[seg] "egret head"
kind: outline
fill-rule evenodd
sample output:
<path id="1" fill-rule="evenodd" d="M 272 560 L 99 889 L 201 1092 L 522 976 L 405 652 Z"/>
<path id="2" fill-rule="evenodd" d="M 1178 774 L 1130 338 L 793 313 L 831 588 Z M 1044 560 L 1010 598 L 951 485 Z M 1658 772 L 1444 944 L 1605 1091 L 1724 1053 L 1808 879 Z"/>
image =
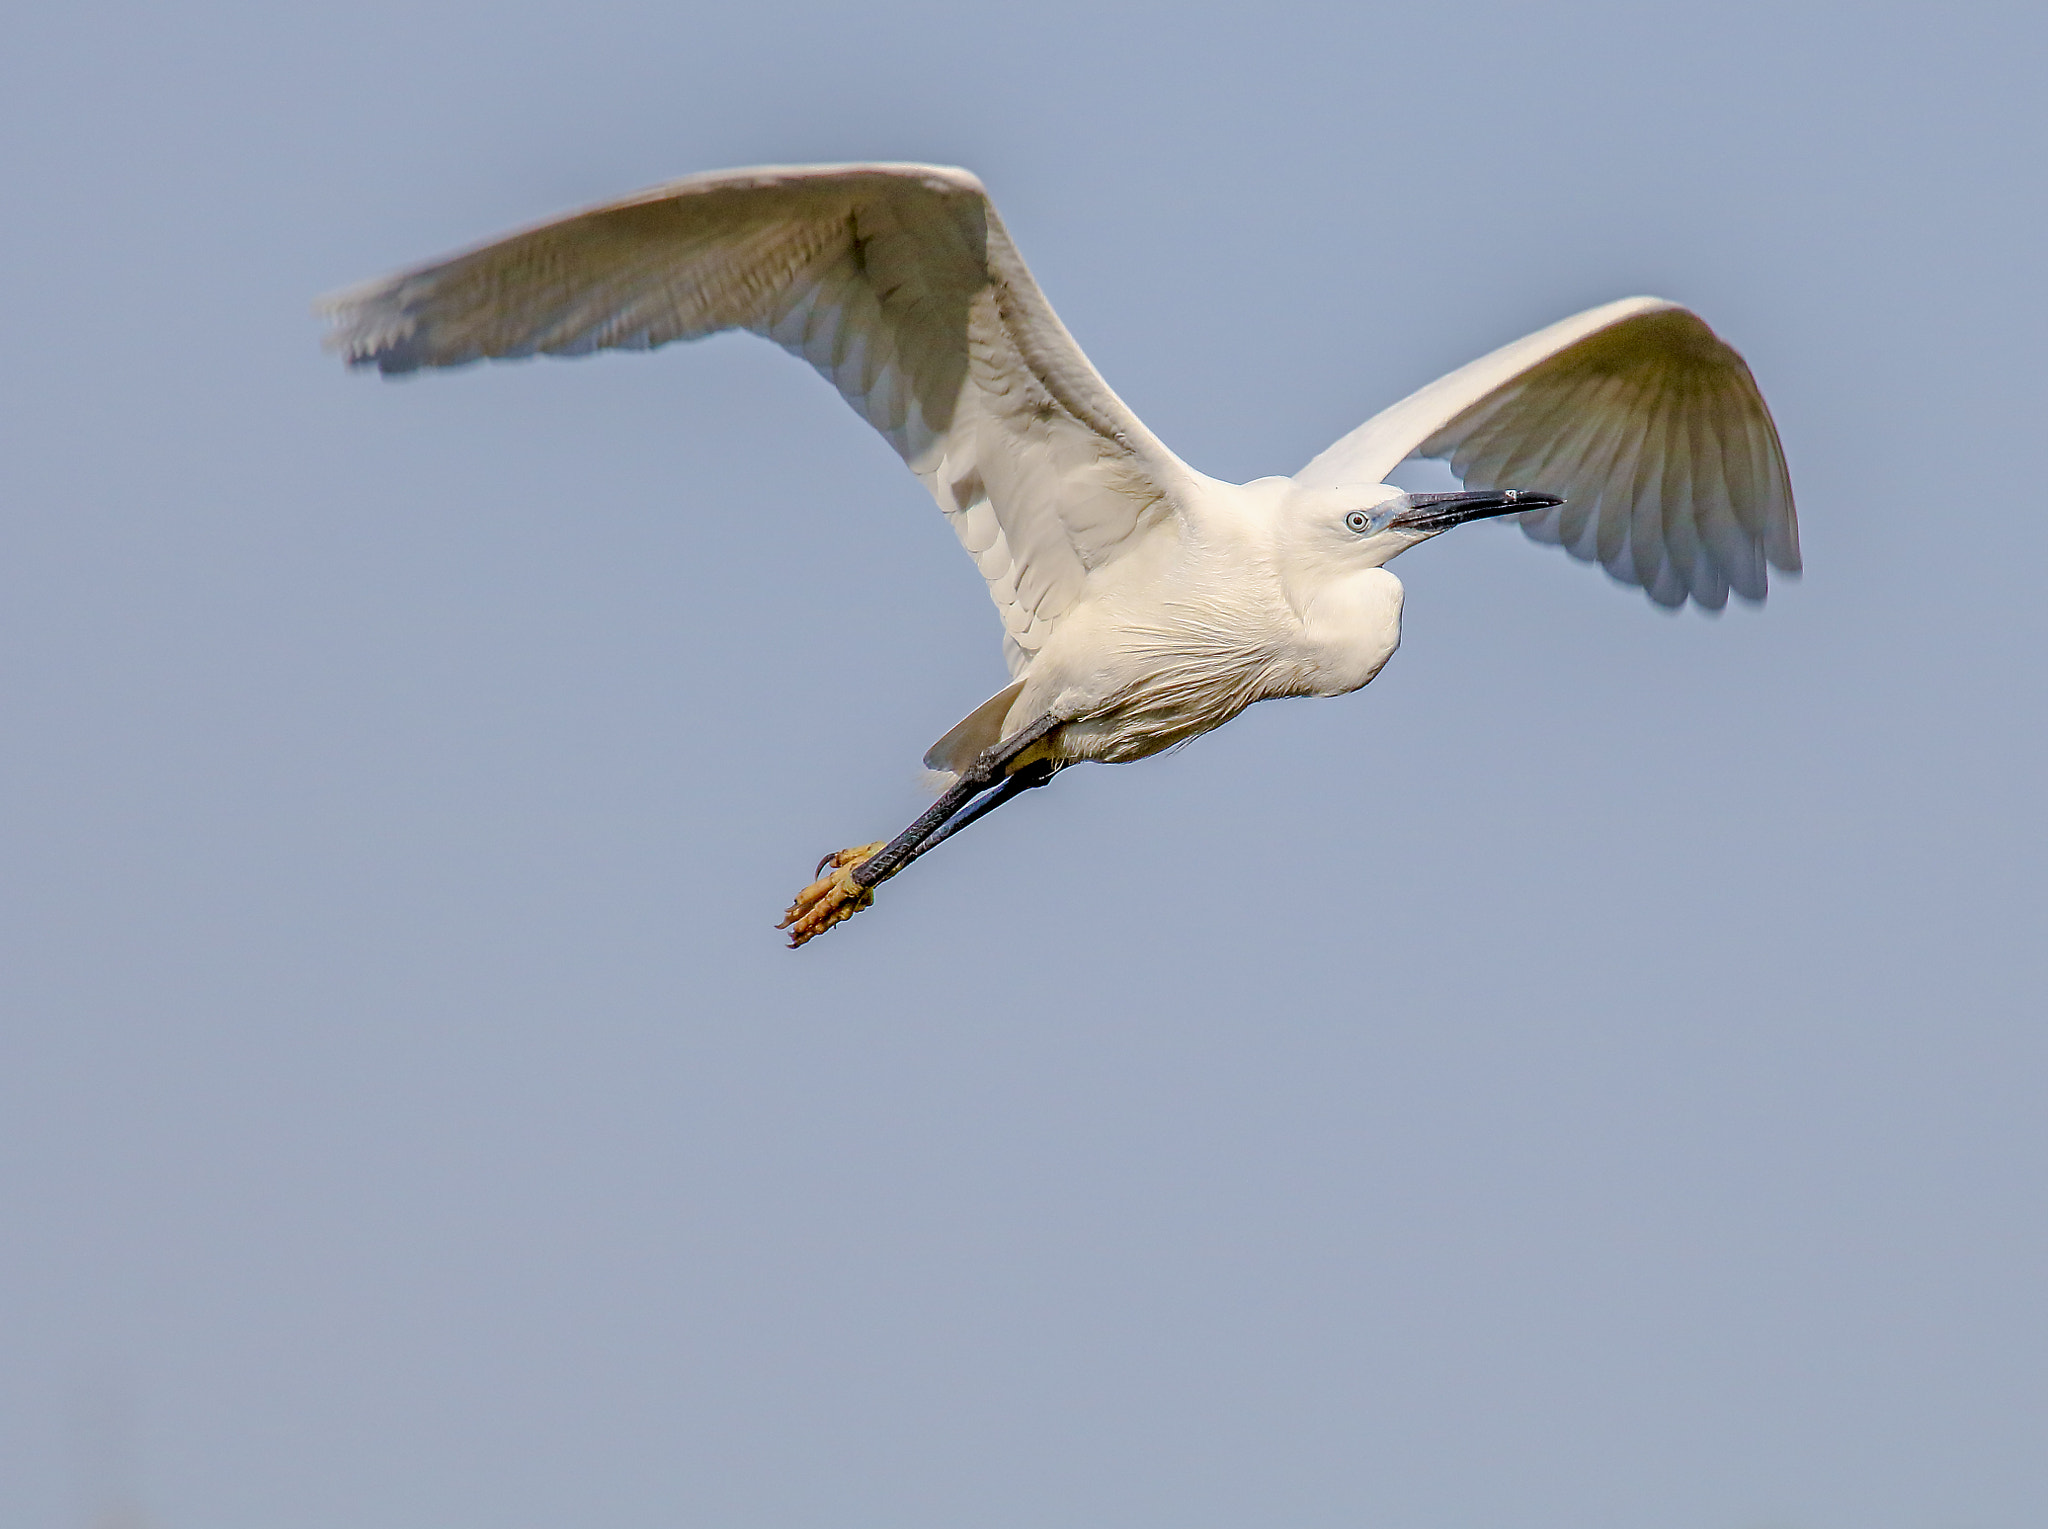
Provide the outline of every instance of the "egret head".
<path id="1" fill-rule="evenodd" d="M 1537 492 L 1487 489 L 1445 493 L 1410 493 L 1382 484 L 1303 494 L 1299 509 L 1318 550 L 1359 567 L 1379 567 L 1417 543 L 1469 521 L 1548 508 L 1564 503 L 1556 496 Z"/>

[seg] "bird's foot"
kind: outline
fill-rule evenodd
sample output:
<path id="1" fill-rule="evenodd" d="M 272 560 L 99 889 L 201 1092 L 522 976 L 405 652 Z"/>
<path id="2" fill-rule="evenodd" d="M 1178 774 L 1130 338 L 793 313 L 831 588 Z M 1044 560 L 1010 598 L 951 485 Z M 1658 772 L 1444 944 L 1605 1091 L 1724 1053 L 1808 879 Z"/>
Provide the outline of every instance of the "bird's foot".
<path id="1" fill-rule="evenodd" d="M 888 845 L 886 840 L 832 853 L 819 862 L 818 872 L 833 868 L 799 892 L 777 927 L 789 930 L 789 948 L 794 949 L 873 904 L 874 889 L 855 880 L 854 871 Z"/>

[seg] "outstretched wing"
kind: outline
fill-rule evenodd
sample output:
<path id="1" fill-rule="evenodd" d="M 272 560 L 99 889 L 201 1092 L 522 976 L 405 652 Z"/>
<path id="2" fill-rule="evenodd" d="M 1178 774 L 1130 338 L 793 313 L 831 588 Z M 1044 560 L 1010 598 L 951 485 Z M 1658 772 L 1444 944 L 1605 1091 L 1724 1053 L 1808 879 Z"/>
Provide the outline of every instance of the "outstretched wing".
<path id="1" fill-rule="evenodd" d="M 1393 405 L 1319 455 L 1295 476 L 1310 487 L 1379 482 L 1406 456 L 1443 458 L 1466 483 L 1556 493 L 1568 503 L 1521 516 L 1524 531 L 1643 589 L 1660 605 L 1722 608 L 1730 592 L 1760 602 L 1767 592 L 1767 564 L 1791 573 L 1801 567 L 1794 502 L 1777 430 L 1745 362 L 1692 312 L 1660 299 L 1639 296 L 1586 311 L 1476 360 Z"/>
<path id="2" fill-rule="evenodd" d="M 980 569 L 1002 617 L 1011 672 L 1022 672 L 1094 569 L 1149 532 L 1171 526 L 1192 476 L 1105 384 L 1046 302 L 975 176 L 953 168 L 874 164 L 762 168 L 696 175 L 526 230 L 450 258 L 335 294 L 321 304 L 335 325 L 327 343 L 353 363 L 390 373 L 537 354 L 578 355 L 605 348 L 646 349 L 727 329 L 750 329 L 810 362 L 891 444 L 926 485 Z"/>

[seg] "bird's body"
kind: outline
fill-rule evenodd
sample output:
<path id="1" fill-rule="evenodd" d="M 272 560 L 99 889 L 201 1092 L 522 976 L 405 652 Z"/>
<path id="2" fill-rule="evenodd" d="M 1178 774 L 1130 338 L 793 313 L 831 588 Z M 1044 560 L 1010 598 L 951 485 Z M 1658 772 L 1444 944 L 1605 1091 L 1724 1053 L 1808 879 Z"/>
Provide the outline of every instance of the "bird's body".
<path id="1" fill-rule="evenodd" d="M 982 813 L 1075 762 L 1131 763 L 1199 736 L 1261 699 L 1345 694 L 1370 682 L 1400 643 L 1402 585 L 1383 565 L 1408 547 L 1470 518 L 1516 514 L 1529 535 L 1601 564 L 1666 607 L 1764 598 L 1767 566 L 1798 568 L 1796 520 L 1776 431 L 1743 361 L 1690 312 L 1657 298 L 1629 298 L 1567 319 L 1466 366 L 1376 415 L 1293 476 L 1232 485 L 1199 474 L 1162 445 L 1102 380 L 1045 301 L 977 180 L 963 171 L 914 164 L 766 168 L 698 176 L 589 210 L 331 298 L 336 349 L 391 374 L 505 356 L 649 347 L 731 328 L 749 328 L 809 361 L 880 431 L 929 490 L 990 588 L 1012 681 L 931 748 L 925 762 L 953 779 L 939 803 L 896 839 L 840 852 L 785 919 L 798 945 L 870 903 L 875 885 Z M 1382 481 L 1408 456 L 1443 456 L 1461 477 L 1518 487 L 1412 496 Z"/>
<path id="2" fill-rule="evenodd" d="M 1128 763 L 1161 751 L 1224 724 L 1253 702 L 1281 697 L 1342 694 L 1361 687 L 1377 674 L 1399 643 L 1402 588 L 1394 574 L 1379 566 L 1333 567 L 1300 546 L 1331 495 L 1301 489 L 1286 478 L 1270 478 L 1239 486 L 1208 479 L 1192 486 L 1172 533 L 1161 532 L 1105 571 L 1099 587 L 1053 631 L 1028 668 L 1006 716 L 1010 732 L 1045 714 L 1065 719 L 1044 745 L 1059 762 Z"/>

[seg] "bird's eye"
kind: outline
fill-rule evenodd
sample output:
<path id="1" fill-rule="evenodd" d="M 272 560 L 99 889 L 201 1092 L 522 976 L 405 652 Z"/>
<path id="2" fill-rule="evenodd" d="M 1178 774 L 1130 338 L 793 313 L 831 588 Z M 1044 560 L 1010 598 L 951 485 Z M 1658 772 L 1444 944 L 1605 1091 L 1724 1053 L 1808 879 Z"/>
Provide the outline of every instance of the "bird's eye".
<path id="1" fill-rule="evenodd" d="M 1355 533 L 1364 533 L 1370 525 L 1370 519 L 1364 512 L 1355 510 L 1345 516 L 1345 525 Z"/>

